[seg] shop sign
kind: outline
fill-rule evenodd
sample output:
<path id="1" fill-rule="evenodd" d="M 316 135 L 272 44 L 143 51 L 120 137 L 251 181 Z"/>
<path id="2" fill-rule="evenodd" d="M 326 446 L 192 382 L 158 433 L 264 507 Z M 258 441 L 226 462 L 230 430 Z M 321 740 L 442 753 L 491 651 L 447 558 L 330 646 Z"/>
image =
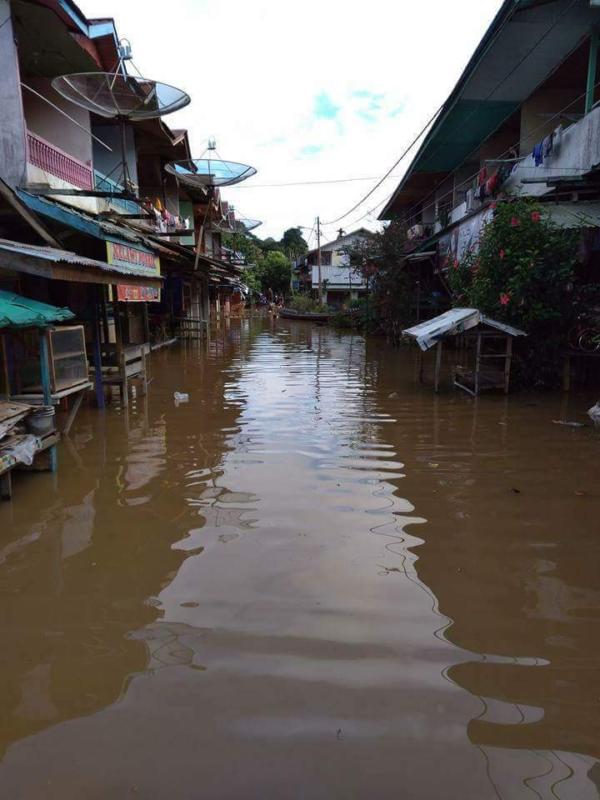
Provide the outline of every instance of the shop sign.
<path id="1" fill-rule="evenodd" d="M 128 268 L 146 269 L 150 277 L 160 276 L 160 258 L 154 254 L 126 245 L 107 241 L 107 262 L 112 265 Z M 125 302 L 160 302 L 160 289 L 152 287 L 124 285 L 120 284 L 117 287 L 117 300 Z"/>

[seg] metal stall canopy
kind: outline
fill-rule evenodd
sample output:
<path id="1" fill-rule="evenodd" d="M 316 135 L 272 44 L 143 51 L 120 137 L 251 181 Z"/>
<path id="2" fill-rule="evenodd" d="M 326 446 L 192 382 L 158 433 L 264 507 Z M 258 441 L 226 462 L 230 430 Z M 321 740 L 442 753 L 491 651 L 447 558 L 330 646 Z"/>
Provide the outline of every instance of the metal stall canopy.
<path id="1" fill-rule="evenodd" d="M 451 337 L 465 336 L 475 340 L 475 363 L 472 369 L 462 364 L 456 365 L 453 371 L 453 382 L 455 386 L 475 396 L 485 389 L 503 389 L 506 394 L 509 390 L 513 339 L 527 335 L 524 331 L 486 316 L 477 309 L 465 308 L 455 308 L 430 320 L 403 331 L 404 335 L 414 339 L 421 349 L 419 374 L 421 381 L 423 376 L 423 353 L 436 346 L 434 381 L 435 392 L 439 391 L 443 341 Z M 485 344 L 491 345 L 488 350 L 483 349 Z M 504 344 L 505 350 L 499 345 Z"/>
<path id="2" fill-rule="evenodd" d="M 403 334 L 416 340 L 421 350 L 427 351 L 437 344 L 441 339 L 462 334 L 482 324 L 495 329 L 513 337 L 526 336 L 525 332 L 504 323 L 491 319 L 476 309 L 464 308 L 455 308 L 445 313 L 411 328 L 404 330 Z"/>

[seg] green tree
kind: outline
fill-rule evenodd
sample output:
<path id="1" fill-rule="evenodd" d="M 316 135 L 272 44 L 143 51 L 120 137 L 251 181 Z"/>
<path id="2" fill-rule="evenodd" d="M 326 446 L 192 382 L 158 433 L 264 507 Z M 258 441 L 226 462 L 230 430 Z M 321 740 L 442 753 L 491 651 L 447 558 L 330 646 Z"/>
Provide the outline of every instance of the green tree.
<path id="1" fill-rule="evenodd" d="M 291 258 L 297 258 L 305 254 L 308 250 L 308 245 L 301 231 L 301 227 L 294 227 L 286 230 L 284 233 L 280 243 L 281 250 L 288 254 Z"/>
<path id="2" fill-rule="evenodd" d="M 578 232 L 558 227 L 547 217 L 542 206 L 528 199 L 499 204 L 494 219 L 483 230 L 478 249 L 468 252 L 461 262 L 450 264 L 448 280 L 453 293 L 454 304 L 477 308 L 486 314 L 525 330 L 529 337 L 518 345 L 517 377 L 523 386 L 552 386 L 558 382 L 561 363 L 561 352 L 566 345 L 569 331 L 580 311 L 579 302 L 590 290 L 577 280 Z"/>
<path id="3" fill-rule="evenodd" d="M 290 282 L 290 274 L 291 266 L 289 261 L 285 254 L 279 251 L 271 251 L 266 253 L 262 259 L 258 262 L 257 271 L 263 292 L 265 292 L 270 288 L 274 293 L 285 294 L 289 292 Z"/>

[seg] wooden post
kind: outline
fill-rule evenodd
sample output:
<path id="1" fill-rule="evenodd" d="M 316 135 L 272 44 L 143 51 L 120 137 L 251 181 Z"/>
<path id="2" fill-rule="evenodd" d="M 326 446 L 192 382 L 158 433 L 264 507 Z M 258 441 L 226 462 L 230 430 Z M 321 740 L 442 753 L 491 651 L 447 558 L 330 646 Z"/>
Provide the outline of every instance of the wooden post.
<path id="1" fill-rule="evenodd" d="M 144 354 L 143 365 L 144 370 L 143 374 L 144 386 L 144 395 L 147 391 L 147 386 L 149 378 L 148 375 L 148 360 L 146 350 L 146 344 L 150 354 L 151 350 L 151 341 L 149 317 L 148 307 L 148 303 L 144 301 L 142 310 L 144 327 L 144 335 L 145 341 L 143 350 Z"/>
<path id="2" fill-rule="evenodd" d="M 101 304 L 101 294 L 104 287 L 93 287 L 93 358 L 95 374 L 95 391 L 98 408 L 105 409 L 105 404 L 104 389 L 102 379 L 102 360 L 100 323 L 99 308 Z"/>
<path id="3" fill-rule="evenodd" d="M 565 356 L 563 368 L 563 388 L 562 386 L 564 392 L 569 392 L 571 387 L 571 357 L 569 353 L 566 353 Z"/>
<path id="4" fill-rule="evenodd" d="M 480 384 L 481 354 L 482 348 L 482 335 L 479 331 L 477 335 L 476 352 L 475 375 L 474 388 L 474 392 L 475 396 L 479 396 Z"/>
<path id="5" fill-rule="evenodd" d="M 6 399 L 10 398 L 11 391 L 10 382 L 10 376 L 8 362 L 8 355 L 6 345 L 6 339 L 4 334 L 0 334 L 0 356 L 2 360 L 4 387 L 5 389 Z"/>
<path id="6" fill-rule="evenodd" d="M 12 485 L 11 472 L 10 470 L 0 475 L 0 500 L 10 500 L 12 497 Z"/>
<path id="7" fill-rule="evenodd" d="M 125 407 L 128 405 L 128 385 L 125 360 L 123 338 L 123 330 L 120 312 L 120 303 L 113 299 L 113 305 L 115 326 L 115 335 L 117 362 L 121 380 L 120 384 L 122 402 Z M 113 298 L 117 296 L 116 294 L 117 288 L 113 287 Z"/>
<path id="8" fill-rule="evenodd" d="M 505 383 L 504 390 L 505 394 L 509 393 L 510 386 L 511 366 L 512 360 L 512 356 L 513 340 L 511 336 L 506 336 L 507 341 L 505 365 Z"/>
<path id="9" fill-rule="evenodd" d="M 418 361 L 418 379 L 421 384 L 423 382 L 424 362 L 424 356 L 423 352 L 419 346 Z"/>
<path id="10" fill-rule="evenodd" d="M 108 312 L 106 298 L 106 290 L 104 286 L 99 287 L 100 292 L 101 306 L 101 317 L 103 329 L 104 343 L 105 347 L 108 348 L 110 336 L 108 320 Z"/>
<path id="11" fill-rule="evenodd" d="M 46 330 L 40 329 L 40 362 L 41 380 L 43 392 L 44 403 L 47 407 L 52 405 L 52 397 L 50 371 L 48 339 Z M 57 451 L 55 446 L 50 448 L 49 456 L 50 472 L 57 472 Z"/>
<path id="12" fill-rule="evenodd" d="M 439 392 L 440 374 L 442 362 L 442 353 L 443 343 L 441 339 L 437 344 L 436 348 L 435 361 L 434 388 L 435 392 Z"/>

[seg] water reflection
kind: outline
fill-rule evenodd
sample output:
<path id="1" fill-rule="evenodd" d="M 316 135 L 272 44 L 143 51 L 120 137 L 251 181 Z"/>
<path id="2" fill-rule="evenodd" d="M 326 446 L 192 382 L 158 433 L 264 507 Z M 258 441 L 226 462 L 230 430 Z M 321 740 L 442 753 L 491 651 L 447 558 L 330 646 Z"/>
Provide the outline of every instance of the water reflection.
<path id="1" fill-rule="evenodd" d="M 561 399 L 535 397 L 518 402 L 486 398 L 478 402 L 456 397 L 426 398 L 408 398 L 410 376 L 398 370 L 384 384 L 405 389 L 392 404 L 397 414 L 411 425 L 412 455 L 401 491 L 413 498 L 417 509 L 426 508 L 428 524 L 415 566 L 418 577 L 435 595 L 440 615 L 444 619 L 443 636 L 466 651 L 464 660 L 446 670 L 448 679 L 480 698 L 481 708 L 468 725 L 469 738 L 485 755 L 490 776 L 499 797 L 598 797 L 598 769 L 600 722 L 600 650 L 596 633 L 600 619 L 600 591 L 597 566 L 600 549 L 597 533 L 598 498 L 589 468 L 599 443 L 590 431 L 566 436 L 550 422 L 565 415 L 558 412 Z M 401 428 L 385 428 L 385 439 L 398 449 L 404 449 Z"/>
<path id="2" fill-rule="evenodd" d="M 305 325 L 244 321 L 223 325 L 205 346 L 192 344 L 155 354 L 151 394 L 126 409 L 82 415 L 71 440 L 62 446 L 58 487 L 46 476 L 18 483 L 15 505 L 0 507 L 0 560 L 6 689 L 0 689 L 5 756 L 0 768 L 0 791 L 7 796 L 197 796 L 199 786 L 207 797 L 438 797 L 441 784 L 450 798 L 598 798 L 598 654 L 594 635 L 600 613 L 596 524 L 599 502 L 591 469 L 599 442 L 591 432 L 563 429 L 550 422 L 564 415 L 556 398 L 469 399 L 415 388 L 413 358 L 377 342 Z M 190 392 L 190 403 L 174 406 L 173 391 Z"/>

